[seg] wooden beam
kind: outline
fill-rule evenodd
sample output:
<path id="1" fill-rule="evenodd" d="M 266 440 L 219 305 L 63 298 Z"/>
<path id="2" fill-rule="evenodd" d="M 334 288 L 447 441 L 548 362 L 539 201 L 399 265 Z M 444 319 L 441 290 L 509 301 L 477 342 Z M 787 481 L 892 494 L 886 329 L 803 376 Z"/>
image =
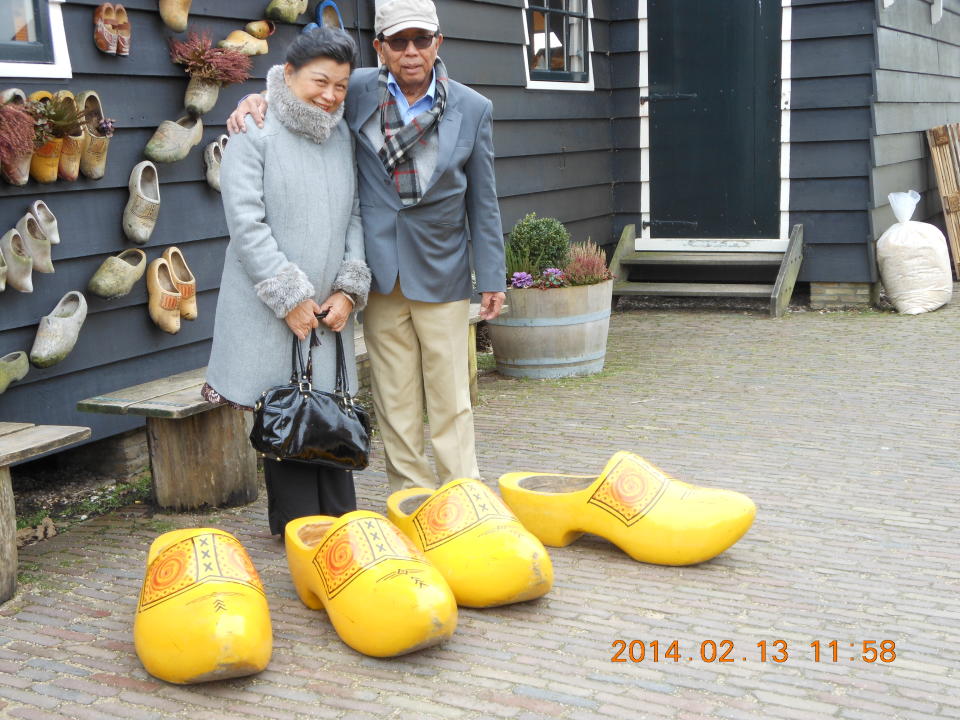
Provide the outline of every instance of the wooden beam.
<path id="1" fill-rule="evenodd" d="M 16 515 L 9 467 L 0 467 L 0 606 L 16 593 L 18 561 L 18 553 L 16 539 Z"/>
<path id="2" fill-rule="evenodd" d="M 778 275 L 771 297 L 770 311 L 771 317 L 782 317 L 789 305 L 793 290 L 799 273 L 803 258 L 803 228 L 802 224 L 795 224 L 791 231 L 788 247 L 783 257 Z"/>
<path id="3" fill-rule="evenodd" d="M 622 258 L 634 252 L 635 248 L 636 234 L 636 229 L 634 224 L 630 224 L 625 226 L 622 232 L 621 237 L 613 254 L 608 263 L 608 266 L 615 283 L 624 282 L 628 279 L 628 268 L 624 267 L 622 263 Z M 614 294 L 617 294 L 615 284 Z"/>

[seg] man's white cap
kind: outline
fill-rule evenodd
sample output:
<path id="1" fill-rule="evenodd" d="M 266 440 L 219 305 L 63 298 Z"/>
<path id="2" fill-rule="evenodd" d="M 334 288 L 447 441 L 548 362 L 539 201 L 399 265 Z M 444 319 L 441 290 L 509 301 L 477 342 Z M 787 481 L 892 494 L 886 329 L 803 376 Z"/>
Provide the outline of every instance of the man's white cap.
<path id="1" fill-rule="evenodd" d="M 376 6 L 374 30 L 377 35 L 391 36 L 404 30 L 412 28 L 421 29 L 431 33 L 436 33 L 440 27 L 435 5 L 431 0 L 379 0 Z"/>

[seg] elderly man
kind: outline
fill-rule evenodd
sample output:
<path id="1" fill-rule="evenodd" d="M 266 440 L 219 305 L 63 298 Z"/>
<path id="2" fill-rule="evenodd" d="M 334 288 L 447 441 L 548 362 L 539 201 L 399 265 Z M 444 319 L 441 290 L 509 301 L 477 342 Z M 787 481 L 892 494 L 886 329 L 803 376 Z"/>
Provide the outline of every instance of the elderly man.
<path id="1" fill-rule="evenodd" d="M 432 0 L 387 0 L 376 5 L 374 45 L 381 67 L 358 69 L 351 75 L 345 117 L 356 138 L 360 199 L 367 262 L 374 276 L 364 319 L 364 332 L 371 365 L 374 405 L 385 448 L 387 474 L 391 491 L 413 486 L 434 487 L 459 477 L 479 477 L 468 383 L 467 337 L 472 265 L 482 299 L 480 317 L 489 320 L 498 316 L 505 296 L 505 265 L 501 223 L 495 185 L 491 101 L 449 77 L 438 52 L 443 40 Z M 246 113 L 260 125 L 267 102 L 256 94 L 244 100 L 227 122 L 231 132 L 243 130 Z M 437 474 L 426 459 L 423 422 L 425 396 Z"/>

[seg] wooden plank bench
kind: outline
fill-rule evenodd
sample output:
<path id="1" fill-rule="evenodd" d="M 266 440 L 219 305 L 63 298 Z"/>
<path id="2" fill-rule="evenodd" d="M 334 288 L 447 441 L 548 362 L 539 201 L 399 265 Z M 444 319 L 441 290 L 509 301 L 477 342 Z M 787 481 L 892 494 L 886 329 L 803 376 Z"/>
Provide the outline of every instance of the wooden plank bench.
<path id="1" fill-rule="evenodd" d="M 149 453 L 155 502 L 161 508 L 179 510 L 246 504 L 257 498 L 256 454 L 248 442 L 248 431 L 242 414 L 228 407 L 207 402 L 199 394 L 207 373 L 205 367 L 80 401 L 77 406 L 80 411 L 111 414 L 138 415 L 146 418 Z M 469 342 L 470 399 L 477 404 L 476 326 L 479 321 L 479 304 L 473 304 L 470 313 Z M 369 360 L 362 334 L 355 337 L 355 352 L 361 385 L 369 379 Z"/>
<path id="2" fill-rule="evenodd" d="M 155 503 L 161 508 L 179 510 L 247 504 L 255 500 L 258 493 L 256 455 L 249 443 L 243 415 L 228 406 L 206 402 L 200 394 L 207 368 L 201 368 L 80 401 L 76 407 L 82 412 L 145 416 Z"/>
<path id="3" fill-rule="evenodd" d="M 16 537 L 16 517 L 10 470 L 12 464 L 30 459 L 39 455 L 65 447 L 90 437 L 90 428 L 78 426 L 66 426 L 36 425 L 29 423 L 0 422 L 0 604 L 6 602 L 16 591 L 18 556 Z"/>

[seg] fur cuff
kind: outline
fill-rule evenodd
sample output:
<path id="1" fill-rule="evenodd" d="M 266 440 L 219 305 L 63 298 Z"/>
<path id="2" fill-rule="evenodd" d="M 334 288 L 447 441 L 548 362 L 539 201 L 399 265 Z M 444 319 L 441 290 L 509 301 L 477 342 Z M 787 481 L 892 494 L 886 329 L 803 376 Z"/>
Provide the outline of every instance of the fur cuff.
<path id="1" fill-rule="evenodd" d="M 305 274 L 294 263 L 288 263 L 279 274 L 255 284 L 255 289 L 260 300 L 266 304 L 278 318 L 284 319 L 291 310 L 305 300 L 312 298 L 315 293 L 314 287 Z"/>
<path id="2" fill-rule="evenodd" d="M 332 287 L 332 291 L 344 291 L 353 297 L 355 301 L 355 311 L 362 311 L 366 305 L 371 281 L 371 274 L 369 268 L 363 261 L 355 260 L 347 260 L 342 263 Z"/>

